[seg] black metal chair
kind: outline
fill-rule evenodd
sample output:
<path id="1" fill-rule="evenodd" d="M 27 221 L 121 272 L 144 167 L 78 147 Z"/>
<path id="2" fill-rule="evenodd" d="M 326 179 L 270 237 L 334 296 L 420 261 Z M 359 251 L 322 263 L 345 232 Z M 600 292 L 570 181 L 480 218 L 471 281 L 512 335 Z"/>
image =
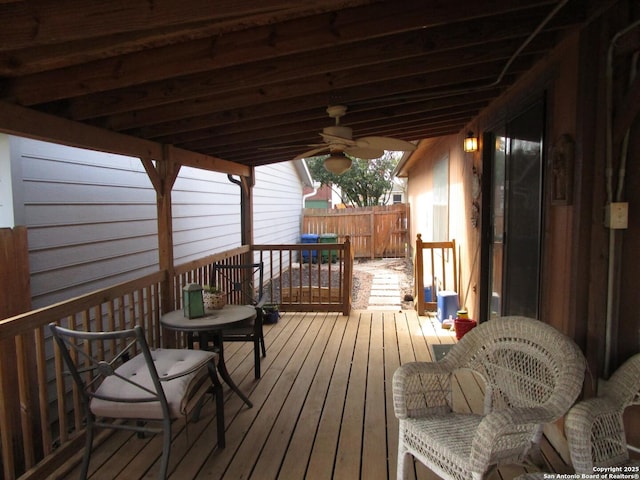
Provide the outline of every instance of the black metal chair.
<path id="1" fill-rule="evenodd" d="M 197 416 L 204 394 L 213 389 L 216 400 L 218 447 L 225 448 L 224 410 L 221 384 L 217 376 L 215 363 L 218 353 L 197 350 L 177 349 L 149 349 L 142 327 L 138 326 L 126 330 L 110 332 L 90 332 L 70 330 L 51 323 L 49 326 L 61 356 L 78 388 L 86 415 L 86 441 L 80 479 L 86 479 L 89 465 L 95 428 L 99 427 L 135 431 L 139 433 L 163 434 L 163 451 L 160 466 L 159 478 L 164 480 L 167 476 L 172 435 L 171 428 L 173 420 L 181 417 L 185 419 L 192 412 Z M 113 421 L 118 419 L 128 420 L 124 422 Z"/>
<path id="2" fill-rule="evenodd" d="M 254 346 L 255 379 L 261 378 L 260 352 L 264 358 L 266 354 L 266 350 L 263 332 L 264 313 L 263 308 L 266 300 L 263 294 L 263 273 L 264 269 L 263 262 L 256 263 L 232 265 L 233 264 L 213 264 L 210 284 L 227 293 L 227 303 L 253 305 L 256 309 L 256 319 L 223 331 L 223 341 L 234 342 L 252 342 Z"/>

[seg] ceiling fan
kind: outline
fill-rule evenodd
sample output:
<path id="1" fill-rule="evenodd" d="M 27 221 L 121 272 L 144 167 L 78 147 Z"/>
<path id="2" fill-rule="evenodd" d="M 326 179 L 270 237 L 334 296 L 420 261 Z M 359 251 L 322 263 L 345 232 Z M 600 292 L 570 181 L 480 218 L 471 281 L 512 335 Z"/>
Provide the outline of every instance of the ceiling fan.
<path id="1" fill-rule="evenodd" d="M 329 171 L 339 174 L 349 169 L 352 161 L 344 154 L 361 159 L 375 159 L 381 157 L 385 150 L 394 151 L 413 151 L 417 147 L 409 142 L 395 138 L 379 136 L 370 136 L 354 139 L 352 129 L 340 124 L 340 118 L 346 114 L 347 106 L 335 105 L 327 107 L 327 112 L 331 118 L 335 118 L 335 125 L 324 128 L 321 133 L 324 143 L 308 145 L 316 148 L 297 155 L 293 160 L 297 160 L 325 154 L 331 154 L 325 161 L 325 166 Z"/>

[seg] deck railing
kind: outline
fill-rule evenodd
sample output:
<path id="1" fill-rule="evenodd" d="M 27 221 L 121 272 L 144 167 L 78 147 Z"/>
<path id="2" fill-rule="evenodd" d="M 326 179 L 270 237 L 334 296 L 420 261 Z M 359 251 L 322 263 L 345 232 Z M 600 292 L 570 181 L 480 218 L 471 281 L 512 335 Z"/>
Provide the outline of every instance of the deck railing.
<path id="1" fill-rule="evenodd" d="M 421 234 L 417 234 L 415 251 L 415 286 L 416 290 L 415 303 L 416 309 L 419 315 L 424 315 L 426 311 L 437 311 L 437 291 L 442 290 L 450 290 L 459 293 L 456 256 L 456 240 L 436 242 L 422 242 Z"/>
<path id="2" fill-rule="evenodd" d="M 254 260 L 263 262 L 265 266 L 265 293 L 268 303 L 279 305 L 282 311 L 342 311 L 344 315 L 348 315 L 351 309 L 352 292 L 353 254 L 348 236 L 343 243 L 304 244 L 288 245 L 253 245 Z"/>
<path id="3" fill-rule="evenodd" d="M 58 469 L 83 447 L 84 427 L 83 414 L 78 393 L 63 373 L 63 364 L 51 341 L 47 326 L 52 321 L 68 328 L 87 330 L 112 330 L 128 328 L 135 324 L 142 324 L 152 348 L 168 345 L 184 346 L 184 339 L 160 328 L 160 317 L 163 312 L 181 308 L 181 288 L 188 283 L 209 283 L 212 263 L 242 263 L 250 259 L 264 262 L 267 302 L 278 304 L 282 310 L 339 311 L 348 316 L 351 305 L 351 294 L 353 257 L 348 240 L 343 244 L 257 245 L 241 247 L 176 266 L 174 272 L 161 271 L 0 321 L 0 442 L 3 480 L 43 478 Z M 101 350 L 107 359 L 112 348 L 106 343 Z"/>

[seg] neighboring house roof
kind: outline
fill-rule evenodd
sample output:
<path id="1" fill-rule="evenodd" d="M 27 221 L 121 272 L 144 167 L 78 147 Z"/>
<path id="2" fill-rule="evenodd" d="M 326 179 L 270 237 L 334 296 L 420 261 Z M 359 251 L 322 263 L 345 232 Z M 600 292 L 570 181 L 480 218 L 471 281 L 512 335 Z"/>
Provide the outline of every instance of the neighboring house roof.
<path id="1" fill-rule="evenodd" d="M 294 166 L 300 177 L 302 184 L 307 187 L 313 187 L 313 180 L 310 172 L 306 163 L 303 159 L 299 159 L 293 161 Z"/>

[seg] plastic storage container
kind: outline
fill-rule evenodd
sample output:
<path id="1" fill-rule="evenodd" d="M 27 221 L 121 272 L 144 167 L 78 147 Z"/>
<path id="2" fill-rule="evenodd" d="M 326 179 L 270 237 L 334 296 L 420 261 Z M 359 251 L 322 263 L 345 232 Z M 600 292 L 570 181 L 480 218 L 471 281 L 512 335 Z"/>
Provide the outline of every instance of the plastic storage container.
<path id="1" fill-rule="evenodd" d="M 424 298 L 425 302 L 431 302 L 433 301 L 432 294 L 432 286 L 428 286 L 424 287 Z"/>
<path id="2" fill-rule="evenodd" d="M 327 263 L 330 259 L 333 264 L 337 261 L 337 250 L 322 250 L 321 253 L 323 263 Z M 333 233 L 327 233 L 319 235 L 319 243 L 337 243 L 337 234 Z"/>
<path id="3" fill-rule="evenodd" d="M 456 292 L 450 291 L 442 290 L 437 293 L 437 318 L 441 323 L 450 317 L 454 320 L 457 316 L 457 312 L 459 308 L 458 301 L 458 296 Z"/>
<path id="4" fill-rule="evenodd" d="M 317 263 L 317 250 L 301 250 L 301 263 L 309 263 L 310 259 L 313 263 Z M 319 234 L 301 234 L 301 243 L 313 243 L 315 244 L 318 243 Z"/>

